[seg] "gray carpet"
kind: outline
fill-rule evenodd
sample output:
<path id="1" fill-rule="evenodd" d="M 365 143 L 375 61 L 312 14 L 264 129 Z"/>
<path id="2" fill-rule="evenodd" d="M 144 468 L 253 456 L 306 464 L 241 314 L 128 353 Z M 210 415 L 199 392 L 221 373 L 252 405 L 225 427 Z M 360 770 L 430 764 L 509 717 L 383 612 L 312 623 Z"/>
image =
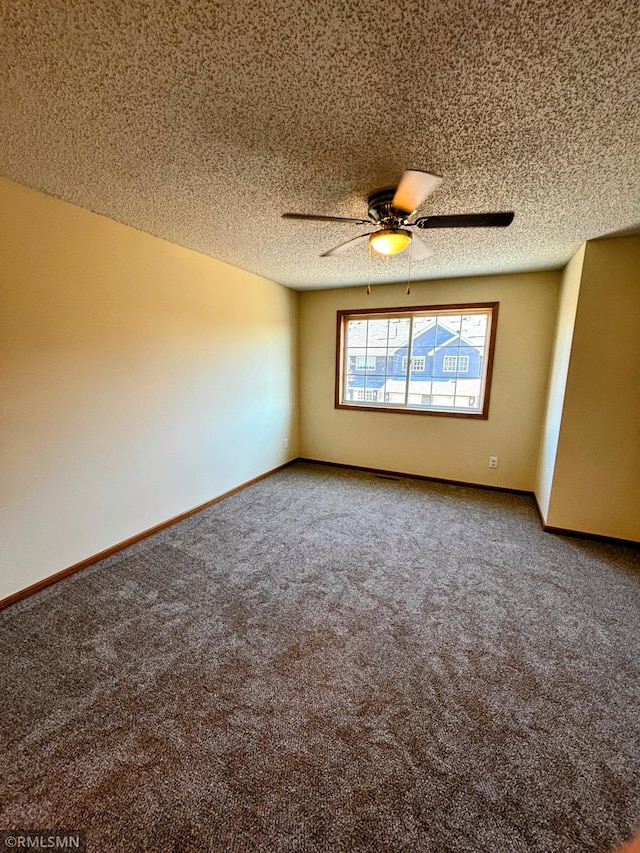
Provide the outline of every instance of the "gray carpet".
<path id="1" fill-rule="evenodd" d="M 531 498 L 420 481 L 380 479 L 371 474 L 299 463 L 1 613 L 2 749 L 0 828 L 86 828 L 91 853 L 118 851 L 336 851 L 498 851 L 561 853 L 608 850 L 631 834 L 640 817 L 640 556 L 635 549 L 543 534 Z"/>

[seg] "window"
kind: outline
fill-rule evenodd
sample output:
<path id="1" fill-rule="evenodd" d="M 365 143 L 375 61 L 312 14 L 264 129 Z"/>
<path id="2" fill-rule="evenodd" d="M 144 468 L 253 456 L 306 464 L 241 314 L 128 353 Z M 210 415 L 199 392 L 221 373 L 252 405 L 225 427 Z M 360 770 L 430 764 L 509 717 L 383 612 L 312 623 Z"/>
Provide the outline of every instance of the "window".
<path id="1" fill-rule="evenodd" d="M 470 357 L 465 355 L 445 355 L 443 359 L 443 372 L 463 373 L 467 373 L 469 369 L 469 361 Z"/>
<path id="2" fill-rule="evenodd" d="M 354 399 L 361 401 L 365 401 L 370 402 L 378 400 L 378 391 L 371 389 L 356 389 Z"/>
<path id="3" fill-rule="evenodd" d="M 443 372 L 456 372 L 457 366 L 457 356 L 444 356 L 443 361 Z"/>
<path id="4" fill-rule="evenodd" d="M 376 366 L 376 358 L 367 356 L 356 356 L 355 362 L 355 369 L 359 371 L 363 371 L 367 370 L 371 371 L 375 370 Z"/>
<path id="5" fill-rule="evenodd" d="M 426 356 L 414 356 L 411 360 L 411 372 L 424 372 L 425 368 Z M 406 373 L 408 361 L 408 356 L 403 356 L 402 361 L 402 371 Z"/>
<path id="6" fill-rule="evenodd" d="M 470 304 L 370 310 L 338 311 L 338 333 L 336 383 L 336 407 L 477 418 L 488 418 L 490 384 L 499 303 Z"/>

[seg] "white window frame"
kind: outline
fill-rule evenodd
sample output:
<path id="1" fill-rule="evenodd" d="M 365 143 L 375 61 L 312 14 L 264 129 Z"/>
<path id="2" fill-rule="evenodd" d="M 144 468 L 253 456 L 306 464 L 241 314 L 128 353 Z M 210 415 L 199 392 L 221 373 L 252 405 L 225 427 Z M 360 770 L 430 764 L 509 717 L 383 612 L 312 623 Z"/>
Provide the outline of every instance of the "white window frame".
<path id="1" fill-rule="evenodd" d="M 460 374 L 463 373 L 468 373 L 469 369 L 470 359 L 469 355 L 457 355 L 445 354 L 443 357 L 443 372 Z M 446 367 L 447 360 L 453 363 L 453 367 Z"/>
<path id="2" fill-rule="evenodd" d="M 452 373 L 457 373 L 457 363 L 458 359 L 457 355 L 445 354 L 443 357 L 443 363 L 442 368 L 443 372 Z"/>
<path id="3" fill-rule="evenodd" d="M 422 372 L 425 370 L 426 362 L 426 356 L 412 356 L 411 361 L 411 372 Z M 408 356 L 402 356 L 402 371 L 404 374 L 407 370 L 408 362 Z"/>
<path id="4" fill-rule="evenodd" d="M 355 396 L 355 400 L 360 401 L 369 402 L 373 402 L 377 401 L 378 397 L 378 389 L 354 389 Z"/>

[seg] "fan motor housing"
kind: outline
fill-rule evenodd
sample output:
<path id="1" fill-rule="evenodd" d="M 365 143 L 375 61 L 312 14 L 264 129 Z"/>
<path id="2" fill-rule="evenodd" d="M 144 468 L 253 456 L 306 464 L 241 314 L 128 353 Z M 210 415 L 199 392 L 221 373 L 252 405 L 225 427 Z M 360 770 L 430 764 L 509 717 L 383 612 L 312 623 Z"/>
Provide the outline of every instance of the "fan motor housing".
<path id="1" fill-rule="evenodd" d="M 394 188 L 389 188 L 378 191 L 370 196 L 368 200 L 368 213 L 370 218 L 377 223 L 389 228 L 399 228 L 407 224 L 407 218 L 405 213 L 393 207 L 392 202 L 396 189 Z"/>

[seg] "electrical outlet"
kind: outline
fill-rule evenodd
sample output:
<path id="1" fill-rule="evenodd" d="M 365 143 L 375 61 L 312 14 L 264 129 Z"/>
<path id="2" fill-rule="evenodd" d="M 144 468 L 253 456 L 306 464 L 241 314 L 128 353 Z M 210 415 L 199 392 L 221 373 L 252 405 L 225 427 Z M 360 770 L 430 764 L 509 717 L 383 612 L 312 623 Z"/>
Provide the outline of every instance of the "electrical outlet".
<path id="1" fill-rule="evenodd" d="M 498 467 L 498 457 L 496 456 L 490 456 L 489 459 L 489 468 L 494 468 L 494 469 Z"/>
<path id="2" fill-rule="evenodd" d="M 290 439 L 286 438 L 284 440 L 284 449 L 288 449 L 289 445 L 289 440 Z"/>

